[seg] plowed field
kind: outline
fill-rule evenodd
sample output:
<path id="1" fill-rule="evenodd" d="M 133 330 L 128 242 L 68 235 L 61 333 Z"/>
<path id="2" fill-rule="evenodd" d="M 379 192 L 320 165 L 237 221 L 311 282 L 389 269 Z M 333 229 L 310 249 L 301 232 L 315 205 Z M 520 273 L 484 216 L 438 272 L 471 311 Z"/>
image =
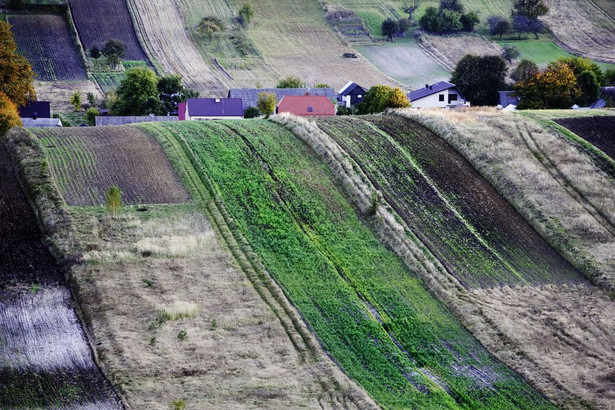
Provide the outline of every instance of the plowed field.
<path id="1" fill-rule="evenodd" d="M 178 203 L 187 201 L 190 197 L 179 181 L 159 145 L 138 129 L 126 127 L 75 129 L 69 131 L 60 129 L 38 129 L 33 131 L 41 140 L 46 153 L 49 158 L 51 171 L 68 205 L 105 205 L 105 193 L 112 185 L 118 185 L 122 193 L 122 201 L 127 204 L 150 203 Z"/>
<path id="2" fill-rule="evenodd" d="M 587 117 L 579 118 L 555 119 L 554 121 L 570 130 L 579 136 L 597 147 L 612 158 L 615 159 L 615 116 L 601 116 L 599 117 Z"/>
<path id="3" fill-rule="evenodd" d="M 412 121 L 392 116 L 374 116 L 363 119 L 354 118 L 318 119 L 318 125 L 348 151 L 396 211 L 448 270 L 466 287 L 489 287 L 507 285 L 553 283 L 584 283 L 585 279 L 556 253 L 495 190 L 492 186 L 479 175 L 465 159 L 437 136 Z"/>
<path id="4" fill-rule="evenodd" d="M 125 0 L 98 0 L 94 1 L 86 0 L 70 0 L 69 2 L 72 12 L 74 21 L 84 48 L 89 49 L 95 46 L 102 48 L 107 41 L 114 39 L 122 41 L 126 46 L 126 54 L 125 58 L 131 60 L 140 60 L 149 61 L 138 40 Z"/>
<path id="5" fill-rule="evenodd" d="M 41 15 L 14 15 L 7 18 L 9 23 L 13 26 L 12 30 L 18 47 L 18 51 L 26 57 L 37 75 L 37 79 L 45 81 L 78 80 L 86 80 L 86 72 L 74 42 L 71 37 L 65 18 L 61 15 L 43 14 Z"/>

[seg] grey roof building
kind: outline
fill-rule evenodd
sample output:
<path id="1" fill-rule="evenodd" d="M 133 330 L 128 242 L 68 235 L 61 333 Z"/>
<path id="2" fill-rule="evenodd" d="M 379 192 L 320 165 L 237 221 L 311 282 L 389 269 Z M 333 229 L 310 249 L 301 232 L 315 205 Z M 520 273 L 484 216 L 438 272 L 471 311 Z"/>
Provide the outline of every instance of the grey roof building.
<path id="1" fill-rule="evenodd" d="M 499 95 L 499 103 L 503 108 L 507 107 L 510 105 L 518 106 L 519 102 L 519 97 L 513 95 L 515 91 L 498 91 Z"/>
<path id="2" fill-rule="evenodd" d="M 256 107 L 259 93 L 266 92 L 275 94 L 278 102 L 285 96 L 302 96 L 309 92 L 310 95 L 319 96 L 325 96 L 334 102 L 337 96 L 336 91 L 332 88 L 260 88 L 244 88 L 242 89 L 230 89 L 228 95 L 229 98 L 241 98 L 243 102 L 243 108 L 244 110 L 249 107 Z"/>
<path id="3" fill-rule="evenodd" d="M 58 127 L 62 127 L 61 119 L 57 118 L 35 118 L 37 119 L 29 118 L 21 118 L 22 123 L 25 128 L 37 128 Z"/>
<path id="4" fill-rule="evenodd" d="M 111 126 L 124 125 L 136 123 L 149 122 L 169 122 L 178 121 L 178 116 L 95 116 L 95 126 Z"/>

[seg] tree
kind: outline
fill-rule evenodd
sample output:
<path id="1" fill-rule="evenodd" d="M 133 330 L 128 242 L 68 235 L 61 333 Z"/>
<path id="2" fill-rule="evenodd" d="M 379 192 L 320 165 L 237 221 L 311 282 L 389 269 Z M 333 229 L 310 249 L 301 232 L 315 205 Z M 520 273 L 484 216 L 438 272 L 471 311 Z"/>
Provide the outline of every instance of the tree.
<path id="1" fill-rule="evenodd" d="M 580 90 L 581 94 L 578 98 L 575 99 L 576 102 L 580 103 L 581 106 L 589 106 L 598 99 L 600 92 L 600 82 L 592 71 L 584 71 L 578 76 L 576 76 L 577 80 L 577 84 Z"/>
<path id="2" fill-rule="evenodd" d="M 240 17 L 242 26 L 246 26 L 249 25 L 254 15 L 254 10 L 252 4 L 253 3 L 247 2 L 243 4 L 238 13 Z"/>
<path id="3" fill-rule="evenodd" d="M 178 111 L 178 104 L 185 101 L 189 98 L 194 98 L 198 97 L 199 93 L 195 91 L 185 88 L 182 83 L 181 78 L 178 74 L 171 74 L 173 75 L 164 76 L 159 78 L 157 83 L 158 97 L 162 105 L 160 111 L 164 114 L 174 113 Z M 150 109 L 155 108 L 155 105 L 151 101 L 149 105 Z"/>
<path id="4" fill-rule="evenodd" d="M 117 90 L 117 98 L 113 104 L 111 110 L 114 115 L 136 115 L 136 116 L 152 114 L 161 114 L 152 110 L 152 108 L 161 108 L 159 104 L 153 104 L 153 101 L 160 101 L 158 97 L 158 79 L 153 71 L 148 68 L 137 67 L 127 70 L 125 76 Z"/>
<path id="5" fill-rule="evenodd" d="M 430 32 L 452 32 L 461 30 L 463 26 L 460 20 L 461 14 L 455 11 L 446 9 L 441 9 L 439 10 L 433 7 L 429 7 L 419 21 L 421 27 Z"/>
<path id="6" fill-rule="evenodd" d="M 405 33 L 409 28 L 411 24 L 411 23 L 408 19 L 402 18 L 397 21 L 398 25 L 398 33 L 400 37 L 405 37 Z"/>
<path id="7" fill-rule="evenodd" d="M 393 41 L 393 35 L 397 33 L 399 29 L 398 23 L 397 21 L 390 18 L 387 18 L 382 22 L 381 27 L 381 31 L 383 36 L 386 36 L 387 40 L 385 41 Z"/>
<path id="8" fill-rule="evenodd" d="M 509 32 L 513 28 L 509 20 L 502 16 L 492 16 L 488 18 L 489 32 L 492 35 L 499 35 L 499 39 L 501 39 L 503 35 Z"/>
<path id="9" fill-rule="evenodd" d="M 452 74 L 451 82 L 455 84 L 463 96 L 475 105 L 489 105 L 493 106 L 497 104 L 499 100 L 499 95 L 498 91 L 505 87 L 505 79 L 507 71 L 506 62 L 499 56 L 485 56 L 465 55 L 457 64 L 455 69 Z"/>
<path id="10" fill-rule="evenodd" d="M 11 26 L 6 22 L 0 21 L 0 92 L 5 95 L 18 107 L 24 106 L 29 101 L 33 101 L 37 98 L 33 85 L 34 74 L 30 65 L 27 59 L 17 53 L 17 47 L 11 30 Z"/>
<path id="11" fill-rule="evenodd" d="M 87 92 L 86 94 L 86 98 L 88 102 L 91 106 L 96 106 L 98 103 L 98 101 L 94 93 L 92 92 Z"/>
<path id="12" fill-rule="evenodd" d="M 274 113 L 277 102 L 276 95 L 272 93 L 266 92 L 262 92 L 258 94 L 257 104 L 258 110 L 268 118 L 272 114 Z"/>
<path id="13" fill-rule="evenodd" d="M 523 59 L 511 74 L 511 78 L 516 81 L 526 81 L 534 76 L 539 73 L 539 69 L 537 65 L 533 61 L 529 60 Z"/>
<path id="14" fill-rule="evenodd" d="M 468 13 L 464 14 L 460 17 L 460 24 L 461 22 L 463 28 L 462 29 L 467 32 L 472 32 L 474 31 L 474 27 L 480 22 L 480 20 L 477 14 L 473 12 Z"/>
<path id="15" fill-rule="evenodd" d="M 615 86 L 615 69 L 607 69 L 605 73 L 604 74 L 604 79 L 602 85 L 607 86 Z"/>
<path id="16" fill-rule="evenodd" d="M 277 85 L 276 88 L 303 88 L 306 86 L 305 85 L 300 78 L 294 76 L 290 76 L 280 80 Z"/>
<path id="17" fill-rule="evenodd" d="M 80 111 L 82 103 L 82 100 L 80 92 L 76 92 L 72 94 L 70 102 L 73 107 L 74 107 L 74 111 Z"/>
<path id="18" fill-rule="evenodd" d="M 381 112 L 388 108 L 400 108 L 409 107 L 410 104 L 405 93 L 398 87 L 394 88 L 382 85 L 377 85 L 370 88 L 366 94 L 362 102 L 357 107 L 358 114 L 368 114 Z"/>
<path id="19" fill-rule="evenodd" d="M 85 114 L 85 118 L 88 125 L 93 126 L 95 125 L 95 117 L 99 115 L 100 115 L 100 111 L 96 108 L 95 107 L 91 107 L 86 110 Z"/>
<path id="20" fill-rule="evenodd" d="M 207 35 L 210 41 L 213 40 L 215 33 L 225 30 L 225 26 L 221 19 L 211 16 L 205 16 L 199 23 L 196 28 L 196 32 L 200 35 L 203 36 Z"/>
<path id="21" fill-rule="evenodd" d="M 543 0 L 515 0 L 512 10 L 511 15 L 512 17 L 521 16 L 525 16 L 532 20 L 538 19 L 540 16 L 544 15 L 549 11 L 548 7 L 544 4 Z"/>
<path id="22" fill-rule="evenodd" d="M 440 10 L 449 10 L 457 12 L 461 14 L 465 13 L 464 12 L 464 7 L 460 2 L 459 0 L 440 0 L 440 2 L 439 6 Z"/>
<path id="23" fill-rule="evenodd" d="M 100 57 L 101 53 L 97 46 L 93 46 L 90 50 L 90 57 L 96 60 Z"/>
<path id="24" fill-rule="evenodd" d="M 122 192 L 118 186 L 114 185 L 109 188 L 106 193 L 106 206 L 107 212 L 112 213 L 116 213 L 120 211 L 122 206 L 121 201 L 121 196 Z"/>
<path id="25" fill-rule="evenodd" d="M 408 14 L 408 18 L 409 22 L 413 22 L 413 14 L 418 8 L 422 2 L 424 0 L 410 0 L 412 1 L 405 0 L 403 4 L 403 11 Z"/>
<path id="26" fill-rule="evenodd" d="M 25 6 L 25 1 L 23 0 L 9 0 L 8 5 L 8 6 L 10 9 L 19 10 L 23 9 Z"/>
<path id="27" fill-rule="evenodd" d="M 520 99 L 517 109 L 537 109 L 552 108 L 557 109 L 570 108 L 573 103 L 574 96 L 580 94 L 580 90 L 573 72 L 571 68 L 566 64 L 561 62 L 555 62 L 548 65 L 546 70 L 538 73 L 526 80 L 515 83 L 514 88 L 516 94 Z"/>
<path id="28" fill-rule="evenodd" d="M 6 94 L 0 92 L 0 135 L 6 132 L 10 129 L 15 126 L 23 126 L 16 106 Z"/>
<path id="29" fill-rule="evenodd" d="M 251 107 L 253 106 L 246 108 L 244 111 L 244 118 L 247 119 L 256 118 L 260 116 L 261 114 L 260 110 L 256 107 Z"/>
<path id="30" fill-rule="evenodd" d="M 519 51 L 515 46 L 511 46 L 505 45 L 501 56 L 511 64 L 512 64 L 512 59 L 517 59 L 520 55 Z"/>
<path id="31" fill-rule="evenodd" d="M 119 63 L 120 58 L 125 56 L 126 48 L 123 42 L 119 40 L 109 40 L 105 45 L 102 50 L 102 54 L 106 56 L 108 64 L 113 68 Z"/>
<path id="32" fill-rule="evenodd" d="M 585 71 L 593 72 L 600 85 L 604 82 L 604 74 L 598 64 L 586 58 L 580 57 L 573 56 L 565 58 L 559 58 L 558 61 L 562 62 L 568 65 L 573 71 L 578 80 L 581 73 Z"/>
<path id="33" fill-rule="evenodd" d="M 321 82 L 317 83 L 314 87 L 315 88 L 332 88 L 326 83 Z"/>

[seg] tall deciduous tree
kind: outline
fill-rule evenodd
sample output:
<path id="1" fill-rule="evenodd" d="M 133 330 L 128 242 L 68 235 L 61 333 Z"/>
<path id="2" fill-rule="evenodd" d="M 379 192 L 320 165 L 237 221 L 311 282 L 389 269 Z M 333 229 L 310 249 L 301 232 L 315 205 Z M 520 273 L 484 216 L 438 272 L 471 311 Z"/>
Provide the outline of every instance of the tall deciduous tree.
<path id="1" fill-rule="evenodd" d="M 538 18 L 543 15 L 547 13 L 549 9 L 546 5 L 543 0 L 515 0 L 513 4 L 512 13 L 512 17 L 521 16 L 525 16 L 533 20 Z"/>
<path id="2" fill-rule="evenodd" d="M 189 98 L 197 98 L 199 94 L 198 92 L 185 88 L 182 83 L 181 78 L 178 74 L 174 74 L 166 76 L 160 77 L 157 84 L 158 96 L 163 106 L 163 114 L 178 112 L 178 104 L 185 101 Z"/>
<path id="3" fill-rule="evenodd" d="M 7 23 L 0 21 L 0 92 L 10 99 L 17 107 L 23 106 L 30 100 L 35 100 L 36 94 L 33 85 L 34 74 L 30 65 L 27 59 L 17 53 L 17 47 L 11 30 L 11 26 Z"/>
<path id="4" fill-rule="evenodd" d="M 422 2 L 424 0 L 405 0 L 403 4 L 403 11 L 408 14 L 408 19 L 411 23 L 413 20 L 413 14 L 418 8 Z"/>
<path id="5" fill-rule="evenodd" d="M 511 74 L 511 78 L 516 81 L 526 81 L 534 76 L 539 73 L 539 69 L 537 65 L 532 60 L 523 59 Z"/>
<path id="6" fill-rule="evenodd" d="M 489 30 L 490 35 L 499 35 L 499 39 L 501 39 L 503 35 L 509 32 L 512 28 L 510 21 L 506 18 L 502 16 L 492 16 L 488 18 Z"/>
<path id="7" fill-rule="evenodd" d="M 556 62 L 550 64 L 544 72 L 540 72 L 526 80 L 517 82 L 514 86 L 515 92 L 520 99 L 518 109 L 536 109 L 553 108 L 558 109 L 569 108 L 572 106 L 574 97 L 581 94 L 573 71 L 568 65 L 562 62 Z"/>
<path id="8" fill-rule="evenodd" d="M 399 26 L 397 21 L 393 19 L 389 18 L 387 18 L 382 22 L 381 27 L 381 31 L 383 36 L 386 36 L 388 42 L 389 41 L 393 41 L 393 35 L 397 33 L 399 29 Z"/>
<path id="9" fill-rule="evenodd" d="M 459 89 L 462 95 L 474 105 L 496 105 L 499 100 L 499 95 L 498 91 L 505 87 L 505 79 L 507 71 L 506 62 L 499 56 L 485 56 L 465 55 L 458 63 L 452 75 L 451 80 Z"/>
<path id="10" fill-rule="evenodd" d="M 4 133 L 10 129 L 15 126 L 19 126 L 23 125 L 19 116 L 19 114 L 16 106 L 6 94 L 0 92 L 0 134 Z"/>
<path id="11" fill-rule="evenodd" d="M 153 71 L 148 68 L 137 67 L 127 70 L 125 76 L 117 90 L 117 99 L 113 104 L 111 110 L 114 115 L 139 115 L 160 114 L 163 109 L 158 96 L 159 92 L 157 87 L 158 79 Z"/>

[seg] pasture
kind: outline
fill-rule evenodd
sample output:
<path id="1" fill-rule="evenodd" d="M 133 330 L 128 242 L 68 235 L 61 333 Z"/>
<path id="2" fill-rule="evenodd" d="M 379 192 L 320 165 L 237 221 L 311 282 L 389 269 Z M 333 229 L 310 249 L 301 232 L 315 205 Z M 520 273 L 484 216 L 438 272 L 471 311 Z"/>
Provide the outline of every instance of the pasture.
<path id="1" fill-rule="evenodd" d="M 105 193 L 112 185 L 117 185 L 122 192 L 122 199 L 125 204 L 154 203 L 179 203 L 189 201 L 189 196 L 180 183 L 160 147 L 145 134 L 138 129 L 123 127 L 114 128 L 107 127 L 101 128 L 76 129 L 69 134 L 60 129 L 33 129 L 32 133 L 38 137 L 49 160 L 50 169 L 67 204 L 72 205 L 105 205 Z M 146 178 L 155 174 L 157 178 Z"/>
<path id="2" fill-rule="evenodd" d="M 136 34 L 126 2 L 122 0 L 99 0 L 95 1 L 83 0 L 71 0 L 70 4 L 73 18 L 82 43 L 84 48 L 88 50 L 95 46 L 101 49 L 107 41 L 114 39 L 122 41 L 126 47 L 126 59 L 150 61 L 143 50 Z"/>
<path id="3" fill-rule="evenodd" d="M 37 76 L 38 81 L 73 81 L 86 80 L 85 68 L 76 44 L 71 35 L 64 16 L 52 14 L 31 14 L 27 15 L 7 15 L 7 21 L 13 26 L 12 30 L 19 50 L 28 60 Z"/>
<path id="4" fill-rule="evenodd" d="M 376 239 L 336 187 L 335 178 L 310 150 L 287 130 L 270 122 L 260 120 L 240 122 L 153 124 L 144 125 L 164 146 L 179 145 L 218 205 L 224 204 L 236 235 L 246 238 L 244 252 L 252 253 L 283 288 L 285 294 L 297 308 L 325 347 L 348 375 L 357 381 L 383 406 L 400 407 L 518 406 L 524 408 L 550 406 L 479 346 L 446 309 L 429 294 L 419 279 Z"/>

